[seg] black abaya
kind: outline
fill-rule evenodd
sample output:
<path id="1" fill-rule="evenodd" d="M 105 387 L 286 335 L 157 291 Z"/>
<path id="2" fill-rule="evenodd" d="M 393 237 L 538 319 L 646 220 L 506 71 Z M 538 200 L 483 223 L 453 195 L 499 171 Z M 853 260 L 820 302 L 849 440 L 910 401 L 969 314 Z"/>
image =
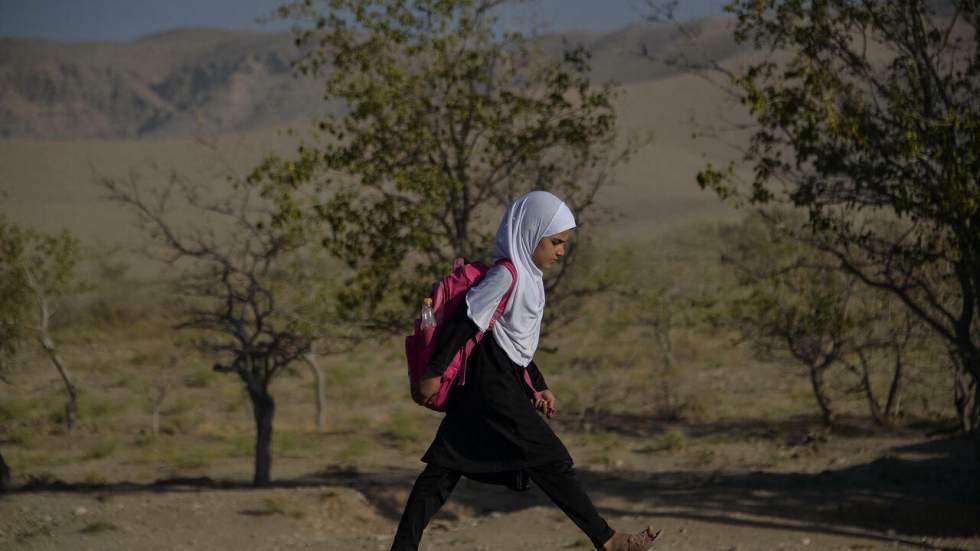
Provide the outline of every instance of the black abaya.
<path id="1" fill-rule="evenodd" d="M 454 385 L 449 395 L 446 414 L 431 445 L 422 458 L 424 462 L 464 473 L 492 473 L 523 470 L 529 467 L 561 462 L 571 462 L 568 451 L 537 411 L 531 400 L 533 393 L 523 379 L 523 367 L 513 362 L 496 342 L 492 334 L 488 332 L 471 353 L 465 372 L 457 375 L 457 381 L 466 383 Z M 466 314 L 466 307 L 462 306 L 456 316 L 442 327 L 437 338 L 437 352 L 430 363 L 430 375 L 443 373 L 453 355 L 479 330 Z M 547 389 L 543 376 L 532 361 L 527 369 L 536 390 L 541 391 Z"/>

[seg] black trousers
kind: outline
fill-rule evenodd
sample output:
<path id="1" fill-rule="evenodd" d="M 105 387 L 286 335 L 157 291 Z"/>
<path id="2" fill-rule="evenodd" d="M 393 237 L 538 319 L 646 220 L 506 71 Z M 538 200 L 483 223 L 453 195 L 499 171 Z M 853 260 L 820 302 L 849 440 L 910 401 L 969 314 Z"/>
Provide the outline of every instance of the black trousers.
<path id="1" fill-rule="evenodd" d="M 530 478 L 589 538 L 598 549 L 613 536 L 613 531 L 597 511 L 576 477 L 570 460 L 526 469 Z M 417 551 L 424 528 L 435 514 L 447 500 L 463 473 L 434 465 L 430 463 L 418 477 L 409 496 L 392 545 L 392 551 Z M 492 482 L 493 476 L 468 475 L 468 477 L 484 482 Z"/>

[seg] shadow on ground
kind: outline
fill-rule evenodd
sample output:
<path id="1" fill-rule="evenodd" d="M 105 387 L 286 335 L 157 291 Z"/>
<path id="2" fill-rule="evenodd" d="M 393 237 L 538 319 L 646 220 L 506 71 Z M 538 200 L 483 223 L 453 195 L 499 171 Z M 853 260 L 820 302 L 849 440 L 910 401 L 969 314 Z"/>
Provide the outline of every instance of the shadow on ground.
<path id="1" fill-rule="evenodd" d="M 871 462 L 818 473 L 771 472 L 621 471 L 607 472 L 579 469 L 579 476 L 590 495 L 605 506 L 599 509 L 605 515 L 639 516 L 681 519 L 895 541 L 923 548 L 934 548 L 920 538 L 968 538 L 980 536 L 980 472 L 973 445 L 967 438 L 938 438 L 894 449 L 890 454 Z M 347 486 L 363 493 L 379 513 L 394 521 L 399 518 L 407 493 L 419 471 L 412 469 L 386 469 L 368 472 L 332 469 L 273 483 L 265 488 L 319 487 L 324 485 Z M 13 493 L 65 492 L 104 494 L 144 492 L 195 492 L 203 490 L 251 491 L 256 488 L 244 481 L 224 481 L 207 478 L 177 478 L 152 483 L 70 484 L 57 481 L 38 482 L 15 489 Z M 499 487 L 483 485 L 464 479 L 440 516 L 447 519 L 496 511 L 506 513 L 550 503 L 539 490 L 518 493 Z"/>

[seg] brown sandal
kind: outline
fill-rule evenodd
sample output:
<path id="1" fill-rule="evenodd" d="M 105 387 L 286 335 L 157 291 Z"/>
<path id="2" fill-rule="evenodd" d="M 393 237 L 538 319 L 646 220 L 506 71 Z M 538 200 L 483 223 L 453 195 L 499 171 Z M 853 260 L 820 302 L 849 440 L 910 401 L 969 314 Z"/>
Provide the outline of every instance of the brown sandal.
<path id="1" fill-rule="evenodd" d="M 608 543 L 611 543 L 610 551 L 648 551 L 653 545 L 661 532 L 660 530 L 653 532 L 652 527 L 648 526 L 646 529 L 636 534 L 629 535 L 616 532 L 612 537 Z M 596 551 L 602 551 L 601 549 Z"/>

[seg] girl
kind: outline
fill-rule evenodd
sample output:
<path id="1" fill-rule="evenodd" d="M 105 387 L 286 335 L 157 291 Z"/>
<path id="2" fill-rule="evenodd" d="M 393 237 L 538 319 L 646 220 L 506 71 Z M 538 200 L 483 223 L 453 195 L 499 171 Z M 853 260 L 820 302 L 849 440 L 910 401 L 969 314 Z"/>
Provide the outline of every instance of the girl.
<path id="1" fill-rule="evenodd" d="M 455 387 L 450 394 L 445 416 L 432 443 L 422 459 L 427 465 L 412 489 L 394 539 L 392 551 L 417 550 L 425 526 L 449 496 L 461 476 L 483 482 L 505 485 L 516 490 L 526 490 L 530 478 L 590 539 L 598 549 L 609 551 L 646 551 L 658 536 L 649 527 L 634 536 L 617 533 L 603 520 L 577 480 L 569 453 L 536 409 L 551 417 L 557 403 L 532 359 L 538 343 L 545 298 L 542 274 L 564 256 L 566 245 L 576 224 L 572 213 L 562 201 L 548 192 L 534 191 L 514 201 L 498 226 L 493 251 L 494 260 L 509 258 L 516 267 L 517 280 L 504 312 L 488 335 L 474 349 L 468 360 L 465 385 Z M 437 336 L 437 347 L 426 375 L 416 390 L 416 400 L 425 401 L 439 388 L 439 378 L 455 354 L 478 330 L 486 330 L 493 314 L 512 281 L 512 274 L 504 265 L 492 268 L 478 285 L 470 289 L 455 318 L 444 325 Z M 522 374 L 525 368 L 542 398 L 534 404 Z"/>

